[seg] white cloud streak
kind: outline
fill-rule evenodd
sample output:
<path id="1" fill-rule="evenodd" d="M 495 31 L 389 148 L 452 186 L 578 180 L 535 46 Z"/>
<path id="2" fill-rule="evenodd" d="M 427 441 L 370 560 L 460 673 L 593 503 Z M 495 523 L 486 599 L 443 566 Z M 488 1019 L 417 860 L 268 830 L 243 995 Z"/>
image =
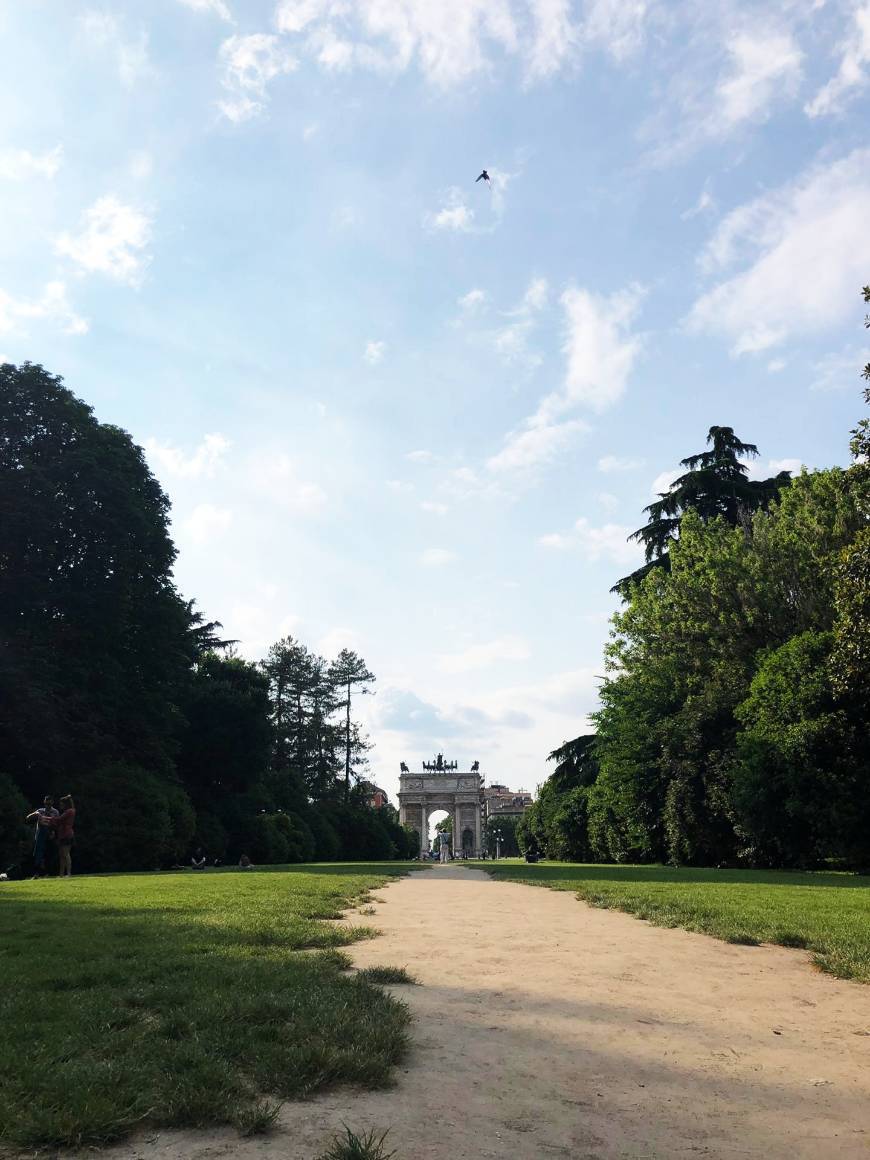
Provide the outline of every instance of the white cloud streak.
<path id="1" fill-rule="evenodd" d="M 219 58 L 223 85 L 229 93 L 228 98 L 219 102 L 219 108 L 226 118 L 236 123 L 255 117 L 265 109 L 268 99 L 267 87 L 271 81 L 296 69 L 299 62 L 277 36 L 261 33 L 247 35 L 234 35 L 225 40 L 219 48 Z"/>
<path id="2" fill-rule="evenodd" d="M 79 16 L 79 26 L 86 42 L 93 48 L 104 51 L 114 58 L 119 78 L 124 87 L 131 89 L 153 74 L 149 59 L 147 34 L 141 30 L 134 36 L 128 36 L 121 21 L 112 12 L 89 9 Z"/>
<path id="3" fill-rule="evenodd" d="M 26 149 L 0 149 L 0 180 L 25 181 L 37 178 L 53 179 L 61 168 L 63 153 L 63 147 L 59 145 L 39 155 Z"/>
<path id="4" fill-rule="evenodd" d="M 371 366 L 375 366 L 382 362 L 386 351 L 386 343 L 382 341 L 368 340 L 363 353 L 364 360 Z"/>
<path id="5" fill-rule="evenodd" d="M 427 567 L 442 567 L 452 562 L 457 558 L 455 552 L 441 548 L 430 548 L 423 551 L 420 557 L 420 562 Z"/>
<path id="6" fill-rule="evenodd" d="M 193 11 L 205 13 L 211 13 L 228 23 L 234 23 L 232 14 L 225 0 L 180 0 L 180 3 Z"/>
<path id="7" fill-rule="evenodd" d="M 863 284 L 870 261 L 870 149 L 861 149 L 831 164 L 814 166 L 788 187 L 769 193 L 731 212 L 722 222 L 707 247 L 701 263 L 708 269 L 726 266 L 741 258 L 750 260 L 743 271 L 722 282 L 697 299 L 687 319 L 688 328 L 697 333 L 718 334 L 730 340 L 735 354 L 765 350 L 780 343 L 793 333 L 819 332 L 836 325 L 855 299 L 855 287 Z"/>
<path id="8" fill-rule="evenodd" d="M 221 433 L 211 433 L 205 435 L 197 448 L 191 453 L 187 454 L 181 449 L 170 444 L 164 444 L 153 438 L 146 439 L 144 446 L 147 456 L 157 475 L 164 478 L 194 479 L 211 478 L 223 467 L 226 454 L 233 444 Z"/>
<path id="9" fill-rule="evenodd" d="M 62 333 L 72 336 L 83 336 L 89 329 L 89 323 L 74 311 L 68 299 L 65 284 L 60 281 L 48 282 L 40 298 L 32 300 L 17 298 L 0 288 L 0 336 L 27 334 L 26 326 L 29 321 L 48 321 L 58 325 Z"/>
<path id="10" fill-rule="evenodd" d="M 839 70 L 805 106 L 805 112 L 812 118 L 840 113 L 848 102 L 856 97 L 868 84 L 870 73 L 867 67 L 870 63 L 870 3 L 856 5 L 852 14 L 852 28 L 840 47 L 842 55 Z"/>
<path id="11" fill-rule="evenodd" d="M 516 636 L 506 636 L 481 644 L 472 646 L 460 652 L 440 655 L 438 662 L 440 669 L 444 672 L 452 674 L 481 670 L 505 661 L 518 661 L 528 659 L 531 654 L 528 644 L 523 638 Z"/>
<path id="12" fill-rule="evenodd" d="M 58 253 L 69 258 L 84 271 L 90 273 L 102 273 L 115 280 L 135 286 L 140 283 L 150 259 L 145 251 L 151 236 L 152 220 L 146 213 L 123 203 L 110 194 L 99 199 L 84 213 L 82 231 L 77 235 L 63 234 L 57 239 L 55 248 Z"/>

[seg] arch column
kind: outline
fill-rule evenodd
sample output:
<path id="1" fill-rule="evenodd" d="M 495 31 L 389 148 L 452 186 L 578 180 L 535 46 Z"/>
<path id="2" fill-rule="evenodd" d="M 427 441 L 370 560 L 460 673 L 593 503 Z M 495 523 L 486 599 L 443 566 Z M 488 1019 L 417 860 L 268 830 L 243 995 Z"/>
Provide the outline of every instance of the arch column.
<path id="1" fill-rule="evenodd" d="M 424 803 L 421 807 L 422 814 L 421 827 L 421 836 L 420 859 L 423 860 L 424 856 L 428 851 L 428 806 Z"/>

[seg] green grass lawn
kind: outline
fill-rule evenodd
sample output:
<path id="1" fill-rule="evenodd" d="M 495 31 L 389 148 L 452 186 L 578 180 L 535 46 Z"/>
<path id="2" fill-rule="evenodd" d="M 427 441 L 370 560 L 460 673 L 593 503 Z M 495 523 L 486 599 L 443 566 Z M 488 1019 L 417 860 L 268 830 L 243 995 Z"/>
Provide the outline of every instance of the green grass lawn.
<path id="1" fill-rule="evenodd" d="M 406 1047 L 407 1009 L 367 978 L 344 974 L 349 961 L 340 947 L 372 933 L 364 928 L 344 929 L 327 921 L 349 905 L 368 901 L 368 892 L 409 868 L 395 864 L 296 866 L 270 870 L 84 877 L 1 884 L 0 889 L 0 1142 L 13 1147 L 97 1145 L 123 1136 L 142 1121 L 162 1126 L 231 1123 L 248 1132 L 267 1126 L 280 1098 L 303 1096 L 333 1083 L 348 1082 L 371 1087 L 384 1086 Z"/>
<path id="2" fill-rule="evenodd" d="M 602 865 L 551 863 L 530 865 L 517 859 L 479 865 L 497 878 L 572 891 L 592 905 L 623 910 L 657 925 L 699 931 L 730 942 L 749 944 L 768 943 L 810 949 L 818 966 L 837 976 L 870 983 L 870 877 L 833 873 L 809 873 L 678 868 L 655 865 Z"/>

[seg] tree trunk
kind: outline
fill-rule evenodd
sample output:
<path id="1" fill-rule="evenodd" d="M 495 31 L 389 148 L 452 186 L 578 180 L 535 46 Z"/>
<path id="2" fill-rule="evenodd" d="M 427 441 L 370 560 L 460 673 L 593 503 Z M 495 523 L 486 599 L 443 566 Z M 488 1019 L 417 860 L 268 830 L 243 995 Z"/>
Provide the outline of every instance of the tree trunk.
<path id="1" fill-rule="evenodd" d="M 350 774 L 350 755 L 351 751 L 350 728 L 350 712 L 351 690 L 351 682 L 348 680 L 347 691 L 346 722 L 346 756 L 345 779 L 345 803 L 349 802 Z"/>

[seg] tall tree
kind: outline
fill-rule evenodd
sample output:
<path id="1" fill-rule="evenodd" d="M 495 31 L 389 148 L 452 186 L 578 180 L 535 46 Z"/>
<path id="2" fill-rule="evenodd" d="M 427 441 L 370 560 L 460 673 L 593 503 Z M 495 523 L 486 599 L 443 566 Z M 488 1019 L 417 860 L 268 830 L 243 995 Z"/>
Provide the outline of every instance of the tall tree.
<path id="1" fill-rule="evenodd" d="M 756 445 L 742 442 L 730 427 L 712 426 L 707 435 L 709 450 L 684 458 L 680 464 L 688 470 L 672 482 L 667 492 L 659 493 L 659 498 L 643 510 L 649 515 L 648 523 L 629 537 L 644 544 L 646 564 L 618 582 L 613 590 L 625 595 L 631 584 L 640 580 L 654 568 L 670 566 L 669 548 L 679 537 L 681 517 L 689 510 L 695 511 L 705 523 L 720 516 L 734 527 L 743 513 L 766 508 L 790 482 L 790 473 L 786 470 L 761 482 L 748 479 L 748 468 L 741 458 L 756 458 L 759 453 Z"/>
<path id="2" fill-rule="evenodd" d="M 71 774 L 105 760 L 131 762 L 171 775 L 179 719 L 178 700 L 197 649 L 196 632 L 202 627 L 175 589 L 171 573 L 176 553 L 168 531 L 169 501 L 149 470 L 142 451 L 121 428 L 98 422 L 90 408 L 39 365 L 0 365 L 0 698 L 9 710 L 0 724 L 0 747 L 5 763 L 28 794 L 40 789 L 46 778 Z"/>
<path id="3" fill-rule="evenodd" d="M 351 756 L 353 745 L 353 732 L 351 724 L 351 708 L 352 690 L 357 689 L 362 695 L 370 692 L 369 686 L 376 681 L 374 674 L 369 671 L 364 660 L 351 650 L 343 648 L 329 670 L 329 678 L 334 687 L 342 689 L 345 698 L 342 706 L 345 710 L 345 786 L 344 791 L 345 801 L 349 800 L 350 788 Z"/>

